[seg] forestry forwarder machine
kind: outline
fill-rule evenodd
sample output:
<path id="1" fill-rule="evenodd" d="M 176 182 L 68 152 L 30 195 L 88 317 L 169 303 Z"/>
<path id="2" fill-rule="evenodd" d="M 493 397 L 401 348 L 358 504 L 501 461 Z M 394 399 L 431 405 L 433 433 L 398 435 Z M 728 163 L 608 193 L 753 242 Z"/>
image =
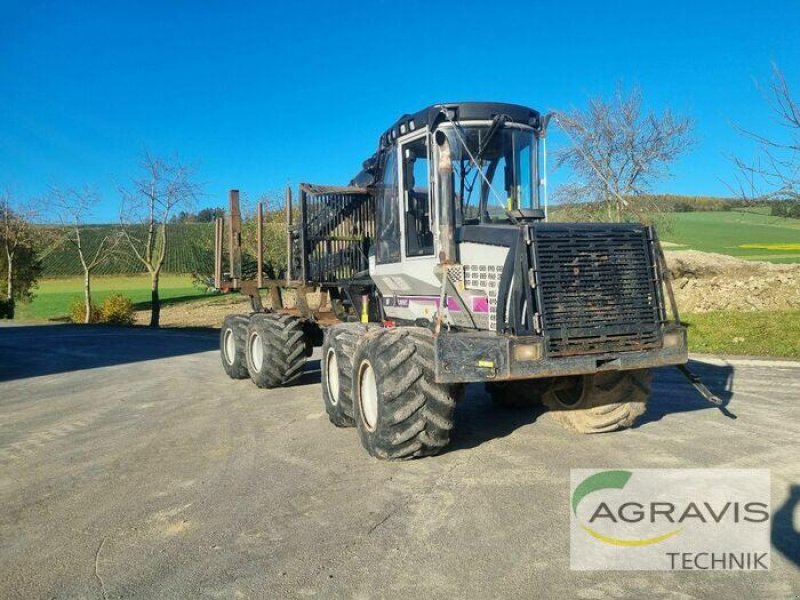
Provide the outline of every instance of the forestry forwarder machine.
<path id="1" fill-rule="evenodd" d="M 286 281 L 272 282 L 272 309 L 263 310 L 258 287 L 252 281 L 241 281 L 240 289 L 251 297 L 253 313 L 226 317 L 221 333 L 222 364 L 232 378 L 250 378 L 261 388 L 284 386 L 298 380 L 314 347 L 322 344 L 321 377 L 323 402 L 330 420 L 338 427 L 355 426 L 365 449 L 379 459 L 401 459 L 436 454 L 448 444 L 454 424 L 454 409 L 467 383 L 484 382 L 494 401 L 502 405 L 543 403 L 564 427 L 587 434 L 628 428 L 644 412 L 650 391 L 650 368 L 687 363 L 687 331 L 680 324 L 661 248 L 653 228 L 640 223 L 560 223 L 547 221 L 544 141 L 548 119 L 528 107 L 501 103 L 439 104 L 400 118 L 380 138 L 377 150 L 347 187 L 300 184 L 298 224 L 292 226 L 289 208 L 289 265 Z M 301 293 L 312 286 L 326 293 L 339 322 L 323 328 Z M 283 311 L 278 286 L 297 289 L 299 311 Z"/>

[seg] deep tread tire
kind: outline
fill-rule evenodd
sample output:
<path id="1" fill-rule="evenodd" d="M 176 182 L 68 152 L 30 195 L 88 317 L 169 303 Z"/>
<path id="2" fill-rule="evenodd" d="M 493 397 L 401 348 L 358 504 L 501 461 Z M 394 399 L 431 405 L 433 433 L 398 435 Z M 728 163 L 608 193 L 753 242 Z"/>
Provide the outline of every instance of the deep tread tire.
<path id="1" fill-rule="evenodd" d="M 271 313 L 259 313 L 251 316 L 247 329 L 246 354 L 248 372 L 250 377 L 257 386 L 263 388 L 272 388 L 289 385 L 302 375 L 306 359 L 306 342 L 302 325 L 299 319 L 291 316 Z"/>
<path id="2" fill-rule="evenodd" d="M 648 369 L 643 370 L 607 372 L 572 378 L 571 385 L 559 387 L 557 382 L 543 398 L 544 403 L 552 412 L 553 418 L 560 424 L 568 429 L 582 433 L 603 433 L 631 427 L 639 416 L 644 415 L 651 388 L 651 375 Z M 571 393 L 575 402 L 564 402 Z"/>
<path id="3" fill-rule="evenodd" d="M 495 405 L 505 408 L 518 409 L 528 408 L 541 405 L 543 396 L 548 390 L 552 381 L 549 377 L 540 379 L 530 379 L 491 383 L 486 383 L 486 389 Z"/>
<path id="4" fill-rule="evenodd" d="M 220 352 L 222 365 L 227 375 L 233 379 L 244 379 L 249 377 L 247 366 L 246 351 L 247 327 L 250 319 L 249 315 L 237 315 L 226 315 L 220 331 Z"/>
<path id="5" fill-rule="evenodd" d="M 407 459 L 438 454 L 449 442 L 454 423 L 454 411 L 456 403 L 463 395 L 464 385 L 450 385 L 435 383 L 433 375 L 434 354 L 432 334 L 427 329 L 409 328 L 381 329 L 368 333 L 358 344 L 353 360 L 353 403 L 354 417 L 362 445 L 372 456 L 382 459 Z M 370 392 L 375 394 L 376 406 L 373 423 L 369 422 L 368 396 Z M 369 374 L 375 375 L 375 387 L 373 393 L 369 389 Z"/>
<path id="6" fill-rule="evenodd" d="M 321 371 L 322 394 L 324 406 L 331 422 L 338 427 L 351 427 L 355 425 L 353 416 L 352 393 L 352 363 L 357 343 L 369 330 L 378 326 L 359 323 L 342 323 L 327 328 L 322 348 Z M 331 388 L 336 388 L 334 376 L 338 382 L 338 393 L 335 398 Z M 335 372 L 330 372 L 328 368 L 335 365 Z"/>

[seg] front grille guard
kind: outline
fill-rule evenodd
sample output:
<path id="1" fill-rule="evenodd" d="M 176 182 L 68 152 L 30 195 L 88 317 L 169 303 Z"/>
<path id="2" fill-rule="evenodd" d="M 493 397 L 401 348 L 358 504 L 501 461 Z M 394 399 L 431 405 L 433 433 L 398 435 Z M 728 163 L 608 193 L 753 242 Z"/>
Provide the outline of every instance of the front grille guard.
<path id="1" fill-rule="evenodd" d="M 673 319 L 678 322 L 678 312 L 664 258 L 654 230 L 640 225 L 598 225 L 537 224 L 520 228 L 519 234 L 509 250 L 499 287 L 496 318 L 498 332 L 518 336 L 543 335 L 546 339 L 549 356 L 563 356 L 644 350 L 661 347 L 661 328 L 667 321 L 664 292 L 666 288 Z M 574 259 L 569 273 L 564 265 L 563 257 Z"/>

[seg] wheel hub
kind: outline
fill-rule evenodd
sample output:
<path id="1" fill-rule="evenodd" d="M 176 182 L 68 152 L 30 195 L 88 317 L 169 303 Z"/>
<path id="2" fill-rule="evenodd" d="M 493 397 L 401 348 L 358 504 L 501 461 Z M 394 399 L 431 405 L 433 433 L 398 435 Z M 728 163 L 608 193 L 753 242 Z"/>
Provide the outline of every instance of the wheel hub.
<path id="1" fill-rule="evenodd" d="M 338 363 L 335 351 L 331 348 L 328 352 L 326 362 L 326 373 L 325 373 L 328 389 L 331 404 L 335 406 L 338 404 L 338 400 L 340 384 L 339 379 Z"/>
<path id="2" fill-rule="evenodd" d="M 368 361 L 363 361 L 359 371 L 359 395 L 360 411 L 364 424 L 369 431 L 375 431 L 378 418 L 378 394 L 375 373 L 371 365 Z"/>
<path id="3" fill-rule="evenodd" d="M 229 328 L 225 331 L 223 347 L 225 359 L 229 365 L 233 365 L 235 358 L 235 341 L 234 337 L 233 330 Z"/>
<path id="4" fill-rule="evenodd" d="M 250 353 L 252 364 L 256 371 L 261 371 L 263 364 L 264 355 L 263 348 L 259 334 L 254 332 L 249 339 L 250 349 Z"/>
<path id="5" fill-rule="evenodd" d="M 584 387 L 584 377 L 580 376 L 575 378 L 573 384 L 557 389 L 554 393 L 555 397 L 560 404 L 567 408 L 571 408 L 574 407 L 580 403 L 583 397 Z"/>

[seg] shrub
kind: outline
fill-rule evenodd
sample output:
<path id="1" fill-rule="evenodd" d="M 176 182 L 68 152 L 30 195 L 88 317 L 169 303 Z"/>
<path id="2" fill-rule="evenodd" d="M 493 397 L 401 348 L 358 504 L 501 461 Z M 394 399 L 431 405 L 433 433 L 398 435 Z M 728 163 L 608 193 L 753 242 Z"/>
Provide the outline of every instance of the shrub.
<path id="1" fill-rule="evenodd" d="M 76 298 L 70 306 L 69 315 L 70 320 L 74 323 L 85 323 L 85 300 Z M 93 305 L 89 323 L 96 323 L 100 321 L 101 317 L 99 308 Z"/>
<path id="2" fill-rule="evenodd" d="M 128 298 L 120 294 L 116 293 L 105 298 L 100 307 L 100 315 L 103 322 L 116 325 L 132 325 L 134 321 L 134 309 L 132 301 Z"/>

